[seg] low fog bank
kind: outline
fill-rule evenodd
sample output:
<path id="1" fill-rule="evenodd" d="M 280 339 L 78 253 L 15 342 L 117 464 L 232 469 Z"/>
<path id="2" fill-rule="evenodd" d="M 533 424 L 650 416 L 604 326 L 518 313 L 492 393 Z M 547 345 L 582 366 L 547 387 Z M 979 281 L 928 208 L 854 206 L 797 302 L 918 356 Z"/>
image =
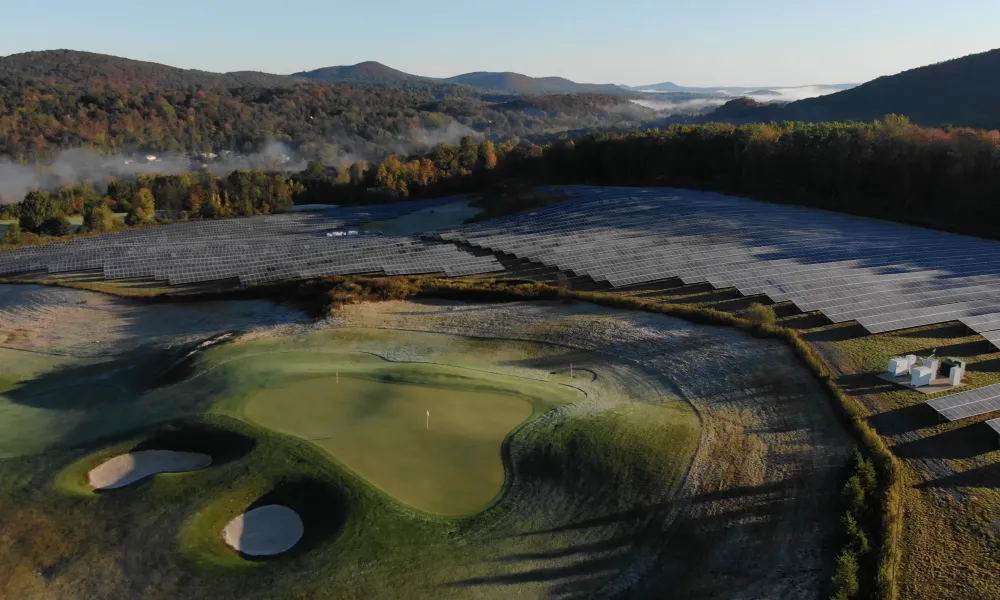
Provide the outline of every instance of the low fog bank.
<path id="1" fill-rule="evenodd" d="M 29 191 L 36 189 L 53 192 L 65 185 L 89 182 L 102 194 L 109 178 L 134 178 L 142 174 L 174 174 L 205 169 L 217 175 L 224 176 L 238 169 L 261 169 L 271 171 L 297 172 L 306 169 L 307 160 L 316 160 L 328 166 L 341 166 L 362 160 L 374 162 L 391 153 L 403 155 L 426 151 L 443 143 L 456 144 L 465 136 L 482 139 L 481 134 L 457 122 L 434 130 L 416 129 L 399 136 L 373 141 L 343 137 L 330 139 L 322 148 L 297 148 L 291 144 L 271 141 L 259 152 L 247 155 L 225 150 L 214 153 L 195 153 L 189 154 L 148 152 L 144 153 L 104 155 L 89 149 L 78 148 L 59 151 L 50 162 L 42 164 L 22 164 L 0 157 L 0 204 L 20 202 Z"/>
<path id="2" fill-rule="evenodd" d="M 699 113 L 720 106 L 732 98 L 727 97 L 711 98 L 698 97 L 700 98 L 680 99 L 632 99 L 631 102 L 640 106 L 654 110 L 658 112 L 670 114 L 678 113 L 682 114 Z"/>
<path id="3" fill-rule="evenodd" d="M 414 129 L 400 135 L 388 136 L 373 140 L 340 136 L 333 137 L 321 148 L 311 150 L 311 159 L 328 166 L 339 167 L 360 161 L 375 162 L 390 154 L 405 156 L 426 152 L 442 144 L 457 145 L 463 137 L 468 137 L 478 142 L 486 137 L 481 133 L 456 121 L 451 121 L 448 125 L 434 129 Z"/>
<path id="4" fill-rule="evenodd" d="M 270 170 L 302 170 L 306 164 L 289 145 L 271 141 L 260 152 L 248 155 L 225 151 L 218 153 L 202 153 L 189 155 L 149 152 L 145 153 L 104 155 L 92 150 L 80 148 L 64 150 L 57 153 L 51 162 L 40 164 L 23 164 L 0 158 L 0 203 L 19 202 L 31 190 L 55 191 L 65 185 L 90 182 L 102 193 L 109 178 L 133 178 L 143 174 L 172 174 L 198 170 L 203 168 L 219 175 L 227 175 L 237 169 L 260 168 Z"/>
<path id="5" fill-rule="evenodd" d="M 645 91 L 652 96 L 660 95 L 662 98 L 651 97 L 631 100 L 635 104 L 664 113 L 697 113 L 706 112 L 739 97 L 747 97 L 762 103 L 787 103 L 830 94 L 842 91 L 844 87 L 821 85 L 766 88 L 746 88 L 745 90 L 721 89 L 714 95 L 707 95 L 678 92 Z"/>

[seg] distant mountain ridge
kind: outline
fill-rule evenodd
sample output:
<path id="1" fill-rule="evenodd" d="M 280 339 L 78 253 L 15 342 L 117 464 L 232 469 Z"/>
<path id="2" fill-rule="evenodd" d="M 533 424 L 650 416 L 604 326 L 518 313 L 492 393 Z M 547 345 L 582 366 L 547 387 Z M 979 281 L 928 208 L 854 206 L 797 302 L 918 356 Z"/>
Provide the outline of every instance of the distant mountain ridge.
<path id="1" fill-rule="evenodd" d="M 560 77 L 534 77 L 512 72 L 472 72 L 446 78 L 432 78 L 403 72 L 374 61 L 370 61 L 352 65 L 334 66 L 296 73 L 292 76 L 325 81 L 352 81 L 378 84 L 412 82 L 436 83 L 466 85 L 485 90 L 513 94 L 614 93 L 624 89 L 614 84 L 597 84 L 579 83 Z"/>
<path id="2" fill-rule="evenodd" d="M 484 90 L 513 94 L 617 93 L 625 90 L 617 85 L 579 83 L 560 77 L 534 77 L 512 72 L 473 72 L 446 78 L 434 78 L 407 73 L 374 61 L 368 61 L 352 65 L 331 66 L 284 75 L 249 71 L 218 73 L 193 69 L 184 69 L 163 64 L 89 52 L 62 49 L 29 52 L 0 57 L 0 76 L 15 76 L 40 79 L 52 82 L 79 84 L 104 83 L 117 86 L 141 86 L 179 89 L 196 86 L 208 88 L 257 87 L 289 87 L 304 81 L 327 82 L 349 82 L 376 85 L 422 84 L 427 85 L 466 85 Z"/>
<path id="3" fill-rule="evenodd" d="M 560 77 L 544 77 L 538 78 L 511 72 L 472 72 L 444 79 L 444 81 L 463 84 L 484 89 L 502 92 L 522 94 L 554 94 L 577 93 L 612 93 L 624 91 L 622 87 L 612 84 L 599 84 L 579 83 Z"/>
<path id="4" fill-rule="evenodd" d="M 853 88 L 828 95 L 801 100 L 782 106 L 740 107 L 738 121 L 800 120 L 805 121 L 872 121 L 890 114 L 905 115 L 918 124 L 929 126 L 949 125 L 986 128 L 1000 128 L 1000 81 L 1000 48 L 901 72 L 895 75 L 883 76 Z M 725 105 L 709 117 L 722 116 L 728 112 Z"/>
<path id="5" fill-rule="evenodd" d="M 86 84 L 103 83 L 114 85 L 159 87 L 177 89 L 194 86 L 211 87 L 242 87 L 246 86 L 283 87 L 292 85 L 297 81 L 289 76 L 247 71 L 227 73 L 219 73 L 190 69 L 183 69 L 162 64 L 75 50 L 49 50 L 14 54 L 0 58 L 0 76 L 16 76 L 40 79 L 60 83 Z"/>
<path id="6" fill-rule="evenodd" d="M 315 80 L 332 81 L 348 81 L 385 84 L 390 83 L 415 82 L 430 82 L 435 81 L 430 78 L 414 75 L 400 71 L 374 61 L 366 61 L 355 65 L 335 66 L 327 67 L 295 73 L 291 76 Z"/>

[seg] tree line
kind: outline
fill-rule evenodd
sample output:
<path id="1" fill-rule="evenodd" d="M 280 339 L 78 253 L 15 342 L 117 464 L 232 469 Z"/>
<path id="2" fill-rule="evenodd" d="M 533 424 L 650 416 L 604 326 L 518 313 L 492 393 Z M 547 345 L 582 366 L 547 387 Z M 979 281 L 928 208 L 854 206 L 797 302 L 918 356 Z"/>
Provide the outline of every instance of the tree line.
<path id="1" fill-rule="evenodd" d="M 921 128 L 902 117 L 891 115 L 879 121 L 865 122 L 674 125 L 667 128 L 616 134 L 603 133 L 567 138 L 542 146 L 523 142 L 461 149 L 439 148 L 427 156 L 404 159 L 392 156 L 367 168 L 365 177 L 342 179 L 324 188 L 322 197 L 335 204 L 366 197 L 400 198 L 473 191 L 506 179 L 538 184 L 575 184 L 678 187 L 706 190 L 878 218 L 944 230 L 1000 239 L 995 223 L 1000 222 L 1000 132 L 962 128 Z"/>
<path id="2" fill-rule="evenodd" d="M 18 162 L 44 162 L 62 149 L 85 147 L 103 154 L 149 152 L 193 155 L 229 151 L 247 154 L 259 151 L 273 141 L 288 143 L 304 158 L 334 165 L 353 155 L 377 160 L 386 154 L 430 149 L 440 141 L 456 141 L 461 134 L 475 132 L 490 140 L 541 139 L 553 132 L 618 127 L 636 128 L 657 118 L 656 112 L 630 103 L 621 95 L 577 94 L 554 97 L 524 97 L 513 103 L 498 102 L 493 96 L 457 85 L 410 89 L 353 84 L 301 83 L 286 87 L 245 86 L 232 88 L 117 86 L 102 82 L 64 82 L 0 74 L 0 155 Z"/>
<path id="3" fill-rule="evenodd" d="M 0 205 L 0 219 L 17 219 L 16 223 L 9 227 L 2 242 L 5 246 L 39 242 L 39 236 L 64 237 L 74 232 L 68 217 L 82 215 L 82 226 L 74 233 L 106 233 L 132 226 L 141 226 L 183 219 L 205 219 L 279 213 L 292 208 L 294 196 L 303 190 L 301 186 L 282 173 L 268 173 L 261 170 L 236 170 L 224 178 L 209 172 L 155 175 L 144 174 L 133 180 L 113 179 L 105 182 L 104 193 L 100 193 L 90 182 L 64 186 L 56 192 L 33 190 L 19 203 Z M 122 220 L 114 213 L 124 213 Z"/>
<path id="4" fill-rule="evenodd" d="M 279 212 L 294 203 L 371 204 L 485 190 L 505 182 L 679 187 L 708 190 L 873 217 L 987 237 L 1000 238 L 993 225 L 1000 216 L 1000 132 L 966 129 L 920 128 L 902 117 L 892 116 L 872 123 L 801 123 L 674 125 L 665 129 L 564 138 L 543 147 L 526 141 L 498 143 L 464 137 L 458 145 L 440 144 L 429 153 L 404 156 L 392 155 L 371 164 L 361 160 L 332 167 L 313 162 L 303 171 L 288 176 L 260 171 L 237 171 L 223 179 L 206 172 L 141 177 L 135 181 L 111 181 L 104 196 L 85 185 L 69 187 L 52 195 L 64 214 L 87 214 L 96 204 L 127 213 L 130 223 L 147 223 L 159 213 L 170 217 L 207 218 Z M 42 231 L 38 219 L 28 225 Z"/>

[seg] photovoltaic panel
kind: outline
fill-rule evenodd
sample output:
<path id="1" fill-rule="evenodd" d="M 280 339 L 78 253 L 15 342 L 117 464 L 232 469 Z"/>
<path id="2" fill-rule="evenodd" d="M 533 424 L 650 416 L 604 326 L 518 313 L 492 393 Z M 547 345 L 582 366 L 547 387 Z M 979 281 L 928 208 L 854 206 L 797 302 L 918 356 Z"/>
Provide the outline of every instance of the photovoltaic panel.
<path id="1" fill-rule="evenodd" d="M 804 311 L 820 310 L 833 322 L 857 321 L 870 332 L 877 333 L 958 319 L 996 345 L 1000 333 L 1000 243 L 808 208 L 764 203 L 712 193 L 666 188 L 619 188 L 576 186 L 546 188 L 569 195 L 574 200 L 534 211 L 434 233 L 433 239 L 455 241 L 519 257 L 619 287 L 675 278 L 685 284 L 708 283 L 718 288 L 734 288 L 745 296 L 765 295 L 775 302 L 791 301 Z"/>
<path id="2" fill-rule="evenodd" d="M 1000 384 L 995 384 L 931 400 L 927 404 L 948 420 L 952 421 L 984 414 L 995 411 L 1000 410 Z"/>
<path id="3" fill-rule="evenodd" d="M 171 224 L 0 252 L 0 276 L 40 272 L 56 273 L 95 270 L 108 279 L 151 278 L 174 285 L 221 281 L 256 284 L 292 278 L 363 273 L 378 274 L 419 274 L 466 275 L 503 270 L 500 264 L 493 256 L 476 256 L 450 243 L 440 243 L 414 236 L 366 235 L 352 228 L 364 222 L 389 220 L 411 212 L 453 202 L 454 198 L 361 207 L 341 207 L 276 215 Z M 326 236 L 333 231 L 351 235 Z"/>

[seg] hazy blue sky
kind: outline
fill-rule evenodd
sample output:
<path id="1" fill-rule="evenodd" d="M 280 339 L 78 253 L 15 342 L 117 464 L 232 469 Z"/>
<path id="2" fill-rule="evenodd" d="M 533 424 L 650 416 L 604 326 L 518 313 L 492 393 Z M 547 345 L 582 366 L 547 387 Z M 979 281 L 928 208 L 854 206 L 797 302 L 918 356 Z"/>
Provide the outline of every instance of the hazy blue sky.
<path id="1" fill-rule="evenodd" d="M 1000 46 L 1000 0 L 752 0 L 634 0 L 627 2 L 588 0 L 509 0 L 500 3 L 477 0 L 285 0 L 168 0 L 0 0 L 0 55 L 40 49 L 73 48 L 214 71 L 255 70 L 283 73 L 373 59 L 408 72 L 431 76 L 447 76 L 474 70 L 512 70 L 536 76 L 561 75 L 578 81 L 645 84 L 669 80 L 686 85 L 792 85 L 865 81 L 883 75 Z"/>

